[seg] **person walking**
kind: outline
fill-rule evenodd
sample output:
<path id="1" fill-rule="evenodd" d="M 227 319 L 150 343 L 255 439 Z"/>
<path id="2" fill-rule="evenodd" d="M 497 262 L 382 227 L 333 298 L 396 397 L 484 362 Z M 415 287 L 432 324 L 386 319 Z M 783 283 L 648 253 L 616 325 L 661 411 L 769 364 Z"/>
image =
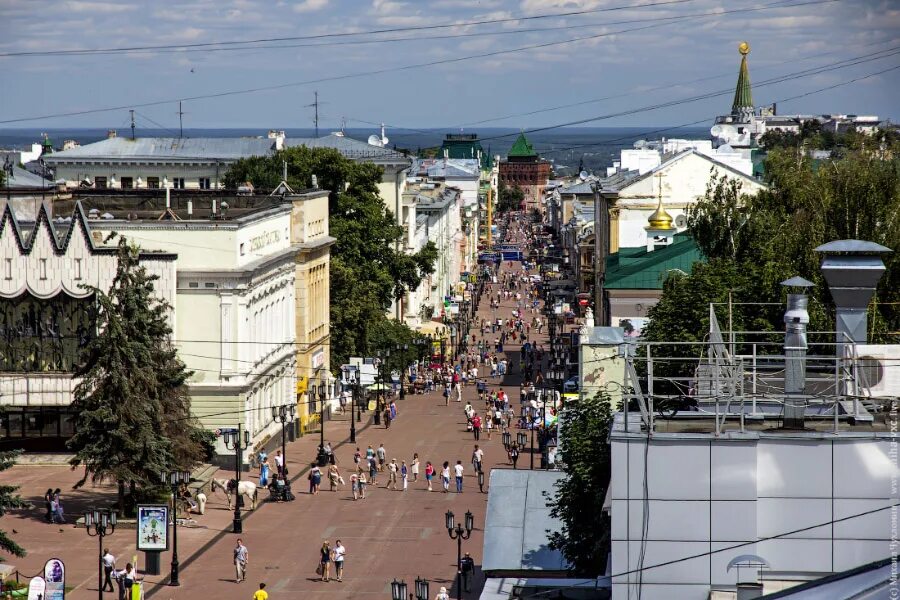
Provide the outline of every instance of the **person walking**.
<path id="1" fill-rule="evenodd" d="M 103 561 L 104 577 L 104 582 L 102 587 L 102 591 L 107 591 L 107 586 L 110 587 L 108 591 L 112 592 L 115 591 L 112 581 L 112 574 L 115 568 L 115 559 L 108 548 L 103 550 L 102 561 Z"/>
<path id="2" fill-rule="evenodd" d="M 369 483 L 374 486 L 377 486 L 377 477 L 378 469 L 376 459 L 373 457 L 369 459 L 368 467 L 369 469 Z"/>
<path id="3" fill-rule="evenodd" d="M 359 488 L 358 484 L 359 478 L 359 474 L 355 473 L 352 473 L 350 478 L 352 495 L 354 501 L 358 500 L 359 494 Z"/>
<path id="4" fill-rule="evenodd" d="M 49 487 L 44 496 L 46 512 L 45 518 L 50 523 L 54 522 L 53 489 Z"/>
<path id="5" fill-rule="evenodd" d="M 320 556 L 319 565 L 323 582 L 329 582 L 330 564 L 332 560 L 332 550 L 327 540 L 325 540 L 320 549 Z"/>
<path id="6" fill-rule="evenodd" d="M 420 467 L 420 463 L 419 458 L 417 453 L 415 453 L 412 461 L 411 466 L 412 481 L 417 483 L 418 479 L 419 471 Z"/>
<path id="7" fill-rule="evenodd" d="M 336 465 L 332 464 L 328 466 L 327 474 L 328 478 L 330 487 L 330 491 L 335 492 L 337 491 L 340 477 L 340 474 Z"/>
<path id="8" fill-rule="evenodd" d="M 260 467 L 259 482 L 260 487 L 268 487 L 270 478 L 270 466 L 268 462 L 268 458 L 266 455 L 262 460 Z"/>
<path id="9" fill-rule="evenodd" d="M 467 551 L 460 562 L 460 568 L 462 575 L 462 584 L 463 588 L 467 593 L 471 591 L 471 583 L 474 577 L 475 564 L 474 561 Z"/>
<path id="10" fill-rule="evenodd" d="M 432 480 L 434 476 L 435 471 L 434 467 L 430 461 L 427 461 L 425 469 L 425 477 L 427 484 L 427 489 L 430 493 L 432 490 Z"/>
<path id="11" fill-rule="evenodd" d="M 400 472 L 402 487 L 402 491 L 407 491 L 408 485 L 408 468 L 405 461 L 401 461 Z"/>
<path id="12" fill-rule="evenodd" d="M 240 583 L 245 580 L 246 571 L 246 567 L 249 562 L 249 549 L 243 544 L 242 539 L 238 538 L 233 553 L 233 561 L 235 566 L 236 578 L 235 582 Z M 131 566 L 129 563 L 126 568 L 126 569 Z M 126 588 L 130 587 L 126 583 Z"/>
<path id="13" fill-rule="evenodd" d="M 358 482 L 357 482 L 359 493 L 359 499 L 365 499 L 365 494 L 367 483 L 366 476 L 365 472 L 361 470 L 358 475 Z"/>
<path id="14" fill-rule="evenodd" d="M 456 489 L 457 493 L 462 493 L 463 489 L 463 485 L 464 467 L 459 459 L 454 467 L 456 485 Z"/>
<path id="15" fill-rule="evenodd" d="M 435 600 L 451 600 L 449 595 L 446 587 L 442 586 L 439 590 L 434 599 Z"/>
<path id="16" fill-rule="evenodd" d="M 310 470 L 308 474 L 309 492 L 312 496 L 318 493 L 321 482 L 321 470 L 316 463 L 310 463 Z"/>
<path id="17" fill-rule="evenodd" d="M 391 489 L 396 490 L 398 467 L 396 459 L 392 459 L 388 466 L 389 479 L 385 489 Z"/>
<path id="18" fill-rule="evenodd" d="M 54 522 L 62 524 L 66 523 L 64 515 L 64 511 L 61 496 L 61 490 L 58 488 L 53 491 L 53 516 Z"/>
<path id="19" fill-rule="evenodd" d="M 284 457 L 282 454 L 281 450 L 277 450 L 274 458 L 276 470 L 277 473 L 284 475 Z"/>
<path id="20" fill-rule="evenodd" d="M 261 582 L 258 589 L 254 594 L 252 600 L 268 600 L 268 594 L 265 590 L 267 583 Z"/>
<path id="21" fill-rule="evenodd" d="M 472 461 L 473 467 L 476 473 L 482 472 L 483 459 L 484 453 L 482 449 L 476 443 L 472 456 Z"/>
<path id="22" fill-rule="evenodd" d="M 386 463 L 386 451 L 382 442 L 377 450 L 378 466 L 378 470 L 383 473 Z"/>
<path id="23" fill-rule="evenodd" d="M 472 422 L 473 435 L 475 440 L 480 440 L 480 435 L 482 424 L 481 417 L 476 412 L 471 420 Z"/>
<path id="24" fill-rule="evenodd" d="M 443 489 L 443 493 L 449 493 L 450 475 L 449 462 L 445 461 L 442 466 L 441 476 L 442 480 Z"/>
<path id="25" fill-rule="evenodd" d="M 346 549 L 342 544 L 341 540 L 338 539 L 333 550 L 334 563 L 335 567 L 335 574 L 337 582 L 342 582 L 344 563 L 346 553 Z"/>

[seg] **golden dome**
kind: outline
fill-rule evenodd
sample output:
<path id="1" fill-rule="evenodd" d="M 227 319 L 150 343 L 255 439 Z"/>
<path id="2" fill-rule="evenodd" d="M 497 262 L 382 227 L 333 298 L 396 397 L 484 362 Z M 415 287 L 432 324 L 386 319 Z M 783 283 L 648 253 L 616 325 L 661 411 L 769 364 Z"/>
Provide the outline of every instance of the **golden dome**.
<path id="1" fill-rule="evenodd" d="M 649 228 L 652 229 L 668 230 L 673 229 L 673 219 L 660 203 L 656 210 L 648 217 Z"/>
<path id="2" fill-rule="evenodd" d="M 750 51 L 750 45 L 746 41 L 742 41 L 739 45 L 738 49 L 740 54 L 744 55 L 745 57 Z"/>

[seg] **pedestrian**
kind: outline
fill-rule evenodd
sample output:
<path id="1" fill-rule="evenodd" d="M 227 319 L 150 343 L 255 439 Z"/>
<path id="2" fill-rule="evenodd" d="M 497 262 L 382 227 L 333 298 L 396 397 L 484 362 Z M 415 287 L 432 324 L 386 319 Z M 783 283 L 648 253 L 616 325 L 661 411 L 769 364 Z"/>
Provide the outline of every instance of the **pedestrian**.
<path id="1" fill-rule="evenodd" d="M 109 591 L 111 592 L 115 591 L 113 585 L 111 576 L 115 568 L 115 559 L 108 549 L 104 549 L 102 557 L 104 573 L 104 582 L 102 587 L 102 591 L 107 591 L 107 586 L 109 586 Z"/>
<path id="2" fill-rule="evenodd" d="M 420 466 L 419 458 L 417 453 L 415 453 L 412 461 L 411 466 L 412 477 L 413 482 L 417 482 L 419 473 L 419 464 Z"/>
<path id="3" fill-rule="evenodd" d="M 460 568 L 462 575 L 462 580 L 463 588 L 467 593 L 471 591 L 471 584 L 474 574 L 475 565 L 474 561 L 467 551 L 460 562 Z"/>
<path id="4" fill-rule="evenodd" d="M 456 488 L 457 493 L 462 493 L 463 489 L 463 483 L 464 469 L 462 464 L 459 459 L 454 467 L 455 474 Z"/>
<path id="5" fill-rule="evenodd" d="M 389 406 L 391 420 L 395 420 L 397 417 L 398 412 L 397 409 L 395 401 L 392 399 Z"/>
<path id="6" fill-rule="evenodd" d="M 359 499 L 365 499 L 365 492 L 367 483 L 365 471 L 360 471 L 358 475 L 358 479 L 357 484 L 359 492 Z"/>
<path id="7" fill-rule="evenodd" d="M 356 473 L 352 473 L 350 478 L 351 484 L 351 488 L 353 499 L 354 501 L 358 500 L 359 494 L 359 486 L 358 488 L 359 475 Z"/>
<path id="8" fill-rule="evenodd" d="M 384 471 L 386 463 L 386 451 L 382 442 L 377 450 L 378 466 L 378 471 Z"/>
<path id="9" fill-rule="evenodd" d="M 427 484 L 427 488 L 430 493 L 432 490 L 432 480 L 434 476 L 435 471 L 434 467 L 430 461 L 427 461 L 425 469 L 425 477 Z"/>
<path id="10" fill-rule="evenodd" d="M 337 582 L 342 582 L 343 569 L 346 552 L 345 548 L 342 544 L 341 540 L 338 539 L 334 548 L 333 553 L 335 568 L 335 574 Z"/>
<path id="11" fill-rule="evenodd" d="M 368 445 L 366 453 L 366 459 L 368 460 L 374 457 L 375 456 L 375 452 L 371 445 Z"/>
<path id="12" fill-rule="evenodd" d="M 44 497 L 46 512 L 45 517 L 48 522 L 52 523 L 54 519 L 53 500 L 53 489 L 49 488 L 45 494 Z"/>
<path id="13" fill-rule="evenodd" d="M 484 451 L 478 446 L 480 445 L 476 444 L 472 456 L 472 461 L 473 467 L 476 473 L 481 472 L 482 470 Z"/>
<path id="14" fill-rule="evenodd" d="M 357 447 L 355 452 L 354 455 L 354 462 L 357 466 L 360 463 L 362 455 L 359 447 Z"/>
<path id="15" fill-rule="evenodd" d="M 372 485 L 377 486 L 377 477 L 378 469 L 376 460 L 373 456 L 369 461 L 369 481 Z"/>
<path id="16" fill-rule="evenodd" d="M 260 487 L 268 487 L 269 483 L 270 473 L 270 467 L 267 456 L 264 457 L 260 466 L 259 483 Z"/>
<path id="17" fill-rule="evenodd" d="M 125 596 L 126 600 L 131 600 L 134 589 L 134 585 L 138 580 L 137 573 L 134 567 L 131 563 L 127 563 L 125 569 L 122 573 L 121 576 L 125 590 Z"/>
<path id="18" fill-rule="evenodd" d="M 268 594 L 265 590 L 266 586 L 266 583 L 260 583 L 258 590 L 254 594 L 252 600 L 268 600 Z"/>
<path id="19" fill-rule="evenodd" d="M 442 466 L 441 476 L 442 478 L 443 492 L 447 494 L 449 490 L 450 478 L 449 462 L 445 461 Z"/>
<path id="20" fill-rule="evenodd" d="M 282 454 L 281 450 L 277 450 L 274 459 L 277 473 L 284 475 L 284 458 Z"/>
<path id="21" fill-rule="evenodd" d="M 472 418 L 472 422 L 473 434 L 475 440 L 480 440 L 480 435 L 482 424 L 481 418 L 476 412 Z"/>
<path id="22" fill-rule="evenodd" d="M 450 600 L 450 597 L 447 591 L 447 587 L 442 586 L 439 590 L 438 594 L 435 596 L 434 600 Z"/>
<path id="23" fill-rule="evenodd" d="M 391 413 L 389 407 L 385 407 L 383 411 L 383 417 L 385 425 L 385 429 L 388 429 L 390 426 L 392 418 L 391 417 Z"/>
<path id="24" fill-rule="evenodd" d="M 310 491 L 309 493 L 314 495 L 318 493 L 321 482 L 321 470 L 317 463 L 311 463 L 310 470 L 308 476 Z"/>
<path id="25" fill-rule="evenodd" d="M 65 522 L 64 511 L 62 502 L 61 497 L 61 490 L 58 488 L 53 491 L 53 514 L 54 522 L 62 524 L 66 523 Z"/>
<path id="26" fill-rule="evenodd" d="M 332 463 L 328 468 L 327 473 L 330 487 L 330 491 L 334 492 L 337 491 L 340 475 L 337 467 Z"/>
<path id="27" fill-rule="evenodd" d="M 320 557 L 319 566 L 323 582 L 329 582 L 329 577 L 330 565 L 332 558 L 332 551 L 327 540 L 325 540 L 320 549 Z"/>
<path id="28" fill-rule="evenodd" d="M 388 471 L 389 475 L 388 484 L 386 485 L 386 489 L 391 489 L 396 490 L 397 477 L 398 471 L 398 467 L 396 459 L 392 459 L 388 466 Z"/>
<path id="29" fill-rule="evenodd" d="M 246 567 L 249 562 L 249 549 L 243 544 L 242 539 L 238 538 L 233 553 L 233 558 L 236 574 L 236 584 L 244 581 L 246 573 Z M 126 591 L 130 587 L 128 584 L 126 578 Z M 126 567 L 126 572 L 131 566 L 129 563 Z"/>
<path id="30" fill-rule="evenodd" d="M 334 453 L 332 448 L 329 442 L 325 442 L 323 449 L 325 453 L 326 457 L 326 463 L 332 465 L 336 464 Z"/>
<path id="31" fill-rule="evenodd" d="M 402 487 L 402 489 L 405 493 L 408 487 L 408 468 L 405 461 L 401 461 L 400 472 Z"/>
<path id="32" fill-rule="evenodd" d="M 512 446 L 509 451 L 509 456 L 514 468 L 517 468 L 517 462 L 519 455 L 519 451 L 516 446 Z"/>

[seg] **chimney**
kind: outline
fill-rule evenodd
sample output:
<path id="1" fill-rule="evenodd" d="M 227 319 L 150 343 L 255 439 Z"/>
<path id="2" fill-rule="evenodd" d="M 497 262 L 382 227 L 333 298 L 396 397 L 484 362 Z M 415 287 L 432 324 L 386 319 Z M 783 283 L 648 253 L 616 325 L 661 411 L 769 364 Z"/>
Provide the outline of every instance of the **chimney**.
<path id="1" fill-rule="evenodd" d="M 167 210 L 171 208 L 170 189 L 167 185 L 165 191 L 166 208 Z"/>
<path id="2" fill-rule="evenodd" d="M 807 340 L 807 328 L 809 321 L 809 315 L 807 311 L 808 299 L 805 289 L 815 284 L 801 277 L 797 276 L 782 282 L 781 285 L 787 288 L 793 288 L 799 293 L 787 293 L 787 309 L 784 315 L 785 331 L 784 347 L 785 361 L 784 390 L 784 427 L 802 429 L 804 425 L 805 411 L 807 400 L 805 396 L 805 387 Z"/>
<path id="3" fill-rule="evenodd" d="M 192 200 L 188 198 L 187 203 L 187 214 L 189 218 L 192 217 L 193 211 Z"/>
<path id="4" fill-rule="evenodd" d="M 835 304 L 836 320 L 836 356 L 843 357 L 846 343 L 867 343 L 867 310 L 868 304 L 885 269 L 885 265 L 879 255 L 892 250 L 877 243 L 859 240 L 837 240 L 820 246 L 814 249 L 824 255 L 821 269 Z"/>
<path id="5" fill-rule="evenodd" d="M 754 600 L 763 596 L 763 585 L 760 583 L 743 583 L 739 582 L 737 585 L 736 596 L 736 600 Z"/>
<path id="6" fill-rule="evenodd" d="M 117 138 L 117 131 L 114 129 L 109 129 L 107 132 L 107 139 Z"/>
<path id="7" fill-rule="evenodd" d="M 274 140 L 274 144 L 276 152 L 284 148 L 284 143 L 286 138 L 285 131 L 281 130 L 269 130 L 267 135 L 268 139 Z"/>

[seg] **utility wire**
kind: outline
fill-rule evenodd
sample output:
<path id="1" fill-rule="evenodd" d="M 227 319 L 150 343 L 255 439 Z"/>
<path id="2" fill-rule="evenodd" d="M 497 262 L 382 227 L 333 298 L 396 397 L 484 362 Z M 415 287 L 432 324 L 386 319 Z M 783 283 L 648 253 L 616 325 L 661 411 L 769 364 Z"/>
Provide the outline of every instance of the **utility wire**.
<path id="1" fill-rule="evenodd" d="M 659 27 L 672 24 L 668 22 L 616 31 L 577 37 L 559 41 L 555 41 L 481 53 L 467 56 L 449 58 L 413 64 L 331 76 L 259 87 L 231 90 L 172 99 L 105 107 L 0 120 L 0 124 L 6 124 L 115 111 L 204 99 L 209 99 L 277 90 L 326 82 L 343 80 L 417 69 L 446 64 L 452 64 L 472 60 L 517 53 L 530 50 L 546 48 Z M 760 7 L 722 11 L 716 15 L 754 12 L 764 10 L 772 10 L 830 3 L 842 0 L 807 0 L 809 1 L 785 5 L 771 5 Z"/>
<path id="2" fill-rule="evenodd" d="M 41 50 L 0 53 L 1 57 L 80 55 L 102 53 L 163 50 L 170 49 L 205 48 L 234 45 L 246 45 L 262 43 L 362 36 L 413 31 L 431 31 L 441 29 L 497 24 L 593 14 L 689 3 L 697 0 L 662 0 L 657 2 L 552 13 L 538 15 L 464 21 L 440 24 L 377 29 L 359 32 L 336 32 L 312 35 L 264 38 L 249 40 L 142 46 L 117 47 L 88 49 Z"/>

